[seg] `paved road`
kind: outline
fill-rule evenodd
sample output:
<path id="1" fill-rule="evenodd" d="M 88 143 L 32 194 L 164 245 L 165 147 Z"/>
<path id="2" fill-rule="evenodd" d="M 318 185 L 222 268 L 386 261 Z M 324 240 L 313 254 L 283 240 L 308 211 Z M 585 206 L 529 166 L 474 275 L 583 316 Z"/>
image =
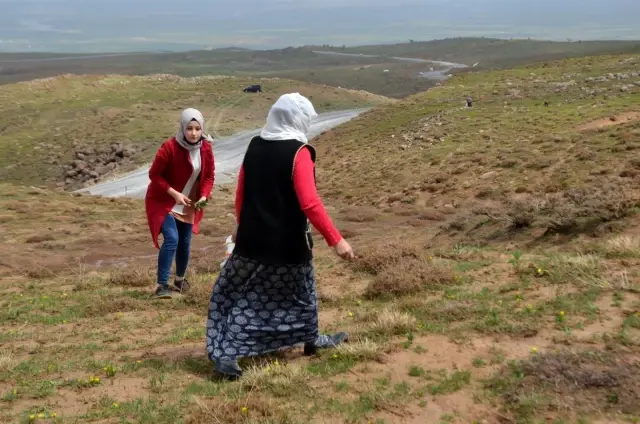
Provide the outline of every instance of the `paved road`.
<path id="1" fill-rule="evenodd" d="M 446 67 L 450 69 L 455 68 L 465 68 L 469 65 L 458 63 L 425 59 L 419 58 L 397 57 L 392 56 L 388 58 L 395 60 L 406 62 L 422 63 L 426 63 L 438 65 Z M 314 51 L 312 52 L 318 54 L 333 55 L 353 57 L 366 57 L 370 58 L 377 57 L 386 57 L 382 55 L 361 54 L 351 53 L 345 53 L 329 51 Z"/>
<path id="2" fill-rule="evenodd" d="M 240 133 L 214 142 L 214 150 L 216 170 L 216 184 L 226 184 L 234 181 L 234 175 L 238 172 L 247 146 L 252 137 L 259 134 L 260 129 Z M 131 173 L 110 181 L 103 182 L 89 188 L 78 190 L 80 192 L 109 197 L 119 197 L 123 196 L 143 199 L 149 182 L 147 165 Z M 368 109 L 354 109 L 345 111 L 329 112 L 320 114 L 313 124 L 310 133 L 310 137 L 314 137 L 326 131 L 354 118 Z"/>
<path id="3" fill-rule="evenodd" d="M 442 81 L 449 78 L 449 72 L 453 69 L 459 69 L 466 68 L 469 66 L 464 64 L 451 62 L 415 58 L 399 57 L 392 56 L 388 58 L 390 59 L 403 62 L 422 63 L 445 67 L 442 69 L 437 69 L 419 73 L 420 77 L 426 78 L 431 80 Z M 319 54 L 354 57 L 364 57 L 368 58 L 381 57 L 386 57 L 381 55 L 346 53 L 327 51 L 313 51 L 314 53 Z"/>

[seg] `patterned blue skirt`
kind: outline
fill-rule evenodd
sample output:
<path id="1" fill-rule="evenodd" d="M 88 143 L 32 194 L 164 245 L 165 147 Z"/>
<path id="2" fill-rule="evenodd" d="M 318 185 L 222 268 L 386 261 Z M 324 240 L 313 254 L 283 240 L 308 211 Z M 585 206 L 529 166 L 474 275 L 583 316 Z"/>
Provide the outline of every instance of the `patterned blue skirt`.
<path id="1" fill-rule="evenodd" d="M 211 361 L 222 360 L 233 360 L 238 358 L 261 355 L 284 348 L 315 340 L 318 336 L 318 310 L 314 269 L 311 261 L 303 264 L 282 266 L 268 265 L 232 254 L 224 265 L 213 289 L 208 314 L 206 338 L 206 347 L 208 356 Z"/>

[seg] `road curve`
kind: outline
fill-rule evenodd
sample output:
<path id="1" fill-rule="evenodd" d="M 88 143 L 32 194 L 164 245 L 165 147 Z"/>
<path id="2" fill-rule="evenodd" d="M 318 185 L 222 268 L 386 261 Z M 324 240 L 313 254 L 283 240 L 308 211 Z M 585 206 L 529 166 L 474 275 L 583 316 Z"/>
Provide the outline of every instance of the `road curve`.
<path id="1" fill-rule="evenodd" d="M 457 68 L 466 68 L 469 66 L 464 64 L 451 62 L 424 59 L 420 58 L 416 58 L 400 57 L 391 56 L 388 58 L 395 60 L 404 62 L 425 63 L 433 64 L 442 66 L 446 67 L 450 69 Z M 367 57 L 365 58 L 382 57 L 380 58 L 387 57 L 384 55 L 358 54 L 356 53 L 343 53 L 339 52 L 329 51 L 314 50 L 313 53 L 319 54 L 332 55 L 354 57 Z"/>
<path id="2" fill-rule="evenodd" d="M 260 133 L 260 128 L 235 134 L 231 136 L 214 141 L 214 149 L 216 172 L 215 179 L 217 185 L 233 182 L 233 177 L 239 170 L 247 146 L 252 137 Z M 113 180 L 103 182 L 90 187 L 75 191 L 77 192 L 108 197 L 121 197 L 144 198 L 149 181 L 148 174 L 149 164 L 142 168 Z M 311 124 L 310 139 L 326 131 L 354 118 L 369 109 L 365 108 L 323 113 Z"/>

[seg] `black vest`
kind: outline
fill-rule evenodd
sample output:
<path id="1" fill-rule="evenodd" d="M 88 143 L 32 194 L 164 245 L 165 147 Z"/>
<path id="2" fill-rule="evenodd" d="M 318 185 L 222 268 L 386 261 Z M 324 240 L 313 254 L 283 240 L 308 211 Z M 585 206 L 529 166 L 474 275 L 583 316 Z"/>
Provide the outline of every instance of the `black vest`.
<path id="1" fill-rule="evenodd" d="M 296 140 L 285 140 L 267 141 L 258 136 L 252 139 L 246 151 L 243 163 L 244 175 L 244 189 L 242 206 L 234 253 L 247 258 L 257 260 L 265 264 L 282 265 L 302 264 L 312 259 L 313 242 L 308 221 L 300 206 L 294 189 L 293 180 L 294 161 L 298 152 L 305 147 L 309 148 L 312 159 L 315 163 L 315 151 L 313 147 Z"/>

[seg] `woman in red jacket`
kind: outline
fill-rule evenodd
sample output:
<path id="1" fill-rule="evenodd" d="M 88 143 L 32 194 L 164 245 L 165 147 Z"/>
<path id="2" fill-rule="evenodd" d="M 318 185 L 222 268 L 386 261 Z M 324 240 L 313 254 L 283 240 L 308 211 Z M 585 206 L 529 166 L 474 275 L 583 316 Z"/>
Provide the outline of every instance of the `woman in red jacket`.
<path id="1" fill-rule="evenodd" d="M 309 100 L 297 93 L 282 95 L 271 109 L 261 135 L 252 139 L 248 147 L 240 170 L 236 195 L 236 215 L 238 223 L 235 249 L 225 264 L 213 288 L 207 321 L 206 348 L 209 359 L 215 363 L 215 371 L 225 378 L 238 379 L 242 373 L 237 358 L 259 355 L 303 343 L 305 354 L 314 354 L 318 348 L 331 348 L 347 340 L 347 333 L 320 334 L 318 327 L 318 309 L 312 252 L 313 244 L 309 224 L 319 230 L 328 245 L 342 258 L 350 260 L 354 258 L 352 249 L 332 223 L 316 190 L 314 173 L 315 149 L 307 143 L 307 134 L 316 115 L 315 109 Z"/>
<path id="2" fill-rule="evenodd" d="M 191 237 L 192 233 L 198 234 L 199 224 L 203 216 L 204 203 L 210 198 L 214 183 L 214 172 L 215 168 L 211 137 L 203 133 L 204 118 L 198 110 L 190 108 L 183 111 L 181 117 L 180 128 L 176 136 L 164 142 L 159 149 L 149 171 L 150 180 L 145 199 L 146 214 L 154 245 L 159 248 L 157 278 L 158 286 L 155 293 L 157 298 L 171 298 L 171 290 L 169 286 L 170 271 L 174 258 L 176 263 L 176 275 L 173 289 L 183 293 L 190 288 L 185 276 L 189 259 Z M 158 244 L 158 237 L 161 232 L 163 236 L 162 248 Z"/>

